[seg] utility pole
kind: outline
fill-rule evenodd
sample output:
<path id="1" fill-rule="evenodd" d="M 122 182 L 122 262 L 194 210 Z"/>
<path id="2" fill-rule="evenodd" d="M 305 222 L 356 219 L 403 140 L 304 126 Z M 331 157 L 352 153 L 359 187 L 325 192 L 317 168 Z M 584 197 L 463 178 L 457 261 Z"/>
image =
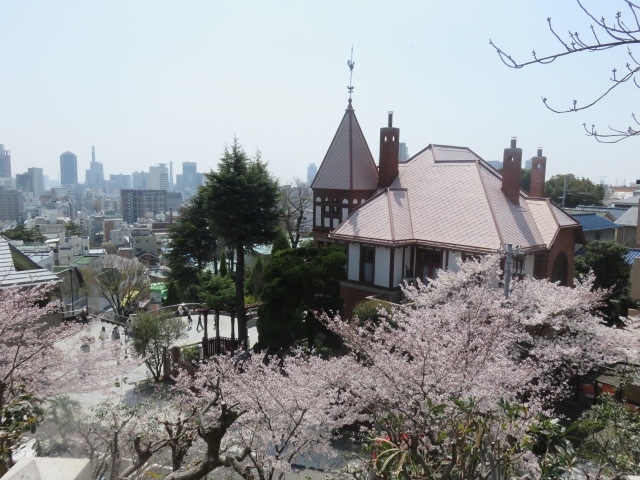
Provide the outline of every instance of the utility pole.
<path id="1" fill-rule="evenodd" d="M 506 244 L 501 247 L 497 252 L 505 256 L 505 265 L 503 274 L 504 294 L 505 299 L 508 299 L 510 290 L 510 283 L 512 279 L 512 268 L 514 256 L 521 255 L 522 253 L 521 249 L 517 245 L 514 250 L 513 244 Z"/>

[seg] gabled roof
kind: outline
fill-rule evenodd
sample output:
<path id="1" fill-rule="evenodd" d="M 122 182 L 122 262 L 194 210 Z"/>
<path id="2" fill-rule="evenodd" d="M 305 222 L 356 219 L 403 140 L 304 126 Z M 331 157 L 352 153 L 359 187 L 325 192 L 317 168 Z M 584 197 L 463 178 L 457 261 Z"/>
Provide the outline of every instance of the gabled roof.
<path id="1" fill-rule="evenodd" d="M 608 214 L 616 220 L 627 211 L 627 208 L 608 207 L 600 206 L 595 206 L 579 205 L 573 209 L 565 209 L 565 211 L 569 211 L 569 213 L 573 214 L 573 211 L 583 211 L 595 213 L 601 216 Z"/>
<path id="2" fill-rule="evenodd" d="M 12 247 L 4 237 L 0 237 L 0 289 L 15 286 L 25 286 L 37 284 L 45 284 L 51 282 L 59 282 L 60 280 L 55 274 L 39 266 L 23 254 L 16 249 Z"/>
<path id="3" fill-rule="evenodd" d="M 631 207 L 619 218 L 617 222 L 620 226 L 631 227 L 636 227 L 638 224 L 638 207 Z"/>
<path id="4" fill-rule="evenodd" d="M 377 189 L 378 177 L 377 167 L 358 122 L 350 101 L 347 109 L 311 186 L 312 189 L 361 190 L 373 190 Z"/>
<path id="5" fill-rule="evenodd" d="M 390 188 L 382 190 L 352 213 L 341 225 L 330 234 L 331 238 L 350 239 L 385 244 L 411 244 L 457 247 L 462 250 L 487 252 L 494 251 L 504 244 L 510 243 L 526 250 L 533 251 L 546 248 L 553 242 L 561 228 L 579 228 L 579 223 L 546 199 L 531 198 L 521 192 L 519 205 L 512 204 L 501 190 L 502 180 L 498 172 L 468 148 L 439 145 L 430 145 L 407 162 L 399 164 L 399 173 Z"/>
<path id="6" fill-rule="evenodd" d="M 590 213 L 585 212 L 581 213 L 574 213 L 572 216 L 581 224 L 584 231 L 593 231 L 600 230 L 615 229 L 619 228 L 619 225 L 606 219 L 601 217 L 595 213 Z"/>

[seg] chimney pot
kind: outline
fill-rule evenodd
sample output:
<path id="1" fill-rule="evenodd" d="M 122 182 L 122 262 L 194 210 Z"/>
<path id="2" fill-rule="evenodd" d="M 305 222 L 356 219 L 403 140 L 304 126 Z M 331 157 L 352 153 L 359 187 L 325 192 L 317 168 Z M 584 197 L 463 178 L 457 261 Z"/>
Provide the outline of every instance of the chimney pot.
<path id="1" fill-rule="evenodd" d="M 388 127 L 390 128 L 392 127 L 393 115 L 393 111 L 389 111 L 388 114 Z"/>
<path id="2" fill-rule="evenodd" d="M 537 152 L 537 156 L 540 157 L 542 156 L 542 148 L 540 147 L 538 147 Z"/>
<path id="3" fill-rule="evenodd" d="M 510 147 L 512 148 L 516 148 L 517 141 L 517 137 L 512 137 L 511 139 L 511 143 Z"/>

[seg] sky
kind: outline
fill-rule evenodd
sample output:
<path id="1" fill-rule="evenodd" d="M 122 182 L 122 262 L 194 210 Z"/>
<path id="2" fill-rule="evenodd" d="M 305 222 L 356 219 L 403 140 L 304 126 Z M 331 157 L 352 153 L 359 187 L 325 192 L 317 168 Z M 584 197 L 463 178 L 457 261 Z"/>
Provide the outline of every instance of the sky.
<path id="1" fill-rule="evenodd" d="M 0 4 L 0 72 L 0 143 L 11 151 L 13 175 L 40 166 L 51 179 L 60 178 L 59 155 L 68 150 L 78 155 L 78 175 L 82 179 L 91 159 L 91 146 L 96 146 L 96 159 L 103 163 L 105 175 L 147 170 L 153 164 L 174 162 L 174 175 L 182 173 L 182 161 L 197 162 L 200 173 L 215 169 L 225 147 L 236 138 L 250 156 L 259 151 L 272 174 L 284 184 L 299 176 L 304 180 L 308 163 L 320 165 L 347 106 L 350 73 L 347 63 L 353 49 L 353 106 L 374 158 L 378 156 L 379 129 L 387 124 L 387 111 L 394 111 L 394 123 L 412 156 L 430 144 L 466 146 L 486 160 L 499 160 L 515 136 L 525 159 L 535 156 L 539 147 L 547 158 L 547 176 L 569 173 L 607 184 L 628 184 L 640 178 L 639 139 L 629 139 L 616 144 L 601 144 L 584 134 L 583 122 L 605 132 L 608 125 L 626 129 L 640 94 L 632 84 L 621 88 L 593 108 L 560 116 L 547 110 L 540 99 L 544 96 L 557 108 L 569 107 L 574 98 L 586 103 L 610 86 L 611 68 L 623 69 L 628 60 L 625 50 L 570 55 L 549 65 L 514 70 L 506 67 L 489 44 L 490 39 L 517 59 L 528 60 L 533 49 L 540 55 L 556 52 L 560 46 L 547 29 L 548 16 L 560 32 L 578 31 L 587 36 L 590 23 L 574 0 L 457 0 L 419 0 L 407 1 L 349 0 L 313 2 L 300 0 L 102 0 L 3 0 Z M 618 0 L 607 2 L 590 1 L 597 16 L 612 17 L 616 10 L 625 8 Z"/>

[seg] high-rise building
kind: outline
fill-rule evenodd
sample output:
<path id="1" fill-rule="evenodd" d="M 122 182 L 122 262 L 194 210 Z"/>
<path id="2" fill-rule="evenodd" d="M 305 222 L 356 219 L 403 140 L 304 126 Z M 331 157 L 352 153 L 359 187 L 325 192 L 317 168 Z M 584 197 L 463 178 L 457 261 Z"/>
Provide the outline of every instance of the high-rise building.
<path id="1" fill-rule="evenodd" d="M 141 171 L 134 171 L 132 174 L 132 189 L 145 190 L 149 188 L 149 173 Z"/>
<path id="2" fill-rule="evenodd" d="M 159 213 L 163 213 L 167 211 L 167 190 L 144 190 L 124 189 L 120 191 L 122 214 L 123 220 L 129 224 L 135 223 L 139 218 L 143 217 L 148 213 L 155 215 Z"/>
<path id="3" fill-rule="evenodd" d="M 39 200 L 40 196 L 44 191 L 44 177 L 42 168 L 32 167 L 25 173 L 16 175 L 16 188 L 23 192 L 29 192 L 33 194 L 33 199 Z"/>
<path id="4" fill-rule="evenodd" d="M 39 199 L 41 194 L 44 192 L 44 178 L 43 169 L 38 167 L 32 167 L 28 169 L 28 173 L 31 174 L 33 181 L 33 193 L 35 199 Z"/>
<path id="5" fill-rule="evenodd" d="M 0 220 L 9 220 L 14 221 L 18 219 L 23 209 L 23 196 L 21 192 L 15 189 L 0 187 Z"/>
<path id="6" fill-rule="evenodd" d="M 314 179 L 317 172 L 317 167 L 315 163 L 310 163 L 307 168 L 307 186 L 310 186 Z"/>
<path id="7" fill-rule="evenodd" d="M 117 186 L 118 190 L 123 189 L 132 189 L 132 176 L 123 174 L 111 174 L 109 180 L 113 185 Z"/>
<path id="8" fill-rule="evenodd" d="M 197 162 L 182 162 L 182 175 L 176 175 L 176 191 L 185 192 L 189 194 L 194 194 L 203 183 L 203 174 L 197 172 Z"/>
<path id="9" fill-rule="evenodd" d="M 87 185 L 93 186 L 104 187 L 104 176 L 103 163 L 95 161 L 95 148 L 96 147 L 92 146 L 92 159 L 90 164 L 90 168 L 86 170 L 85 181 Z"/>
<path id="10" fill-rule="evenodd" d="M 12 178 L 11 167 L 11 158 L 10 151 L 4 149 L 4 145 L 0 143 L 0 178 Z"/>
<path id="11" fill-rule="evenodd" d="M 149 190 L 163 190 L 167 191 L 169 188 L 169 173 L 166 164 L 162 163 L 155 166 L 151 166 L 149 169 Z"/>
<path id="12" fill-rule="evenodd" d="M 73 153 L 68 151 L 61 154 L 60 159 L 61 185 L 78 185 L 77 162 L 77 156 Z"/>

